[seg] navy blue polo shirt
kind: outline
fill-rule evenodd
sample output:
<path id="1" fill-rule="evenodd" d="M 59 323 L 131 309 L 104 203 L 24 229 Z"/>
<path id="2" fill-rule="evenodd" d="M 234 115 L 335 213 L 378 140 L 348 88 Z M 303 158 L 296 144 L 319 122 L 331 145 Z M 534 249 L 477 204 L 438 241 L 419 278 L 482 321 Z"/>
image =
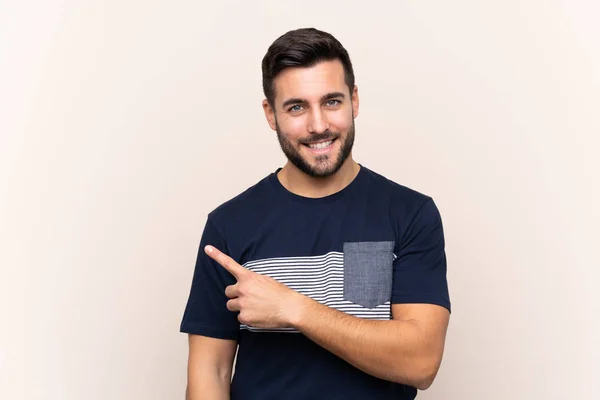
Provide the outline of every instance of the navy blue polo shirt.
<path id="1" fill-rule="evenodd" d="M 412 387 L 380 379 L 365 373 L 321 347 L 294 329 L 263 329 L 239 324 L 236 313 L 226 309 L 225 287 L 236 283 L 233 276 L 204 253 L 204 245 L 214 245 L 246 268 L 273 278 L 327 306 L 360 318 L 379 320 L 391 319 L 391 303 L 428 303 L 450 308 L 446 271 L 443 228 L 439 212 L 432 198 L 393 182 L 361 165 L 359 173 L 351 183 L 337 193 L 321 198 L 302 197 L 287 190 L 279 181 L 275 171 L 250 188 L 209 213 L 201 240 L 190 292 L 180 328 L 182 332 L 218 338 L 237 340 L 239 345 L 236 366 L 231 386 L 231 399 L 255 400 L 282 399 L 398 399 L 414 399 L 417 391 Z"/>

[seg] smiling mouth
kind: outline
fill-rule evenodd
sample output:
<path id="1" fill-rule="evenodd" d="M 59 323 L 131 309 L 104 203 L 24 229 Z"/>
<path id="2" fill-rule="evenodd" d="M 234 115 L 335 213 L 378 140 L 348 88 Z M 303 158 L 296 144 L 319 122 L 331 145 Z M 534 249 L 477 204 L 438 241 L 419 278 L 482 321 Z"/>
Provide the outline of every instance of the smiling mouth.
<path id="1" fill-rule="evenodd" d="M 327 148 L 331 146 L 335 140 L 336 139 L 330 139 L 332 140 L 323 141 L 316 143 L 305 144 L 305 146 L 309 147 L 310 149 L 317 150 L 322 150 Z"/>

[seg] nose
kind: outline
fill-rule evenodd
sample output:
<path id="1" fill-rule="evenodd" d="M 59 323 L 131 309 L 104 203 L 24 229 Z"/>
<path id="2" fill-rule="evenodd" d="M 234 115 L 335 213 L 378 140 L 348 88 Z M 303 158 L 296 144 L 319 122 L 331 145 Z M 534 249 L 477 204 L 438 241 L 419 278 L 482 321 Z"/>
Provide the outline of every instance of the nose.
<path id="1" fill-rule="evenodd" d="M 328 128 L 328 124 L 325 115 L 320 108 L 314 108 L 310 110 L 308 122 L 308 132 L 312 134 L 325 132 Z"/>

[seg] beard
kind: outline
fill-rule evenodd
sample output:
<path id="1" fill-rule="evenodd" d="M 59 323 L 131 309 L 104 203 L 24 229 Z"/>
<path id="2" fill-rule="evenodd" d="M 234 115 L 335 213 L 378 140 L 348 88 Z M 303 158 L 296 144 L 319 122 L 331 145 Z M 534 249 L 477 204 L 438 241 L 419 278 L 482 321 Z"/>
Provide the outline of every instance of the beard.
<path id="1" fill-rule="evenodd" d="M 350 154 L 353 147 L 355 135 L 355 129 L 354 118 L 345 138 L 338 132 L 334 132 L 327 130 L 322 133 L 312 134 L 307 140 L 300 140 L 298 144 L 294 144 L 288 139 L 286 134 L 280 130 L 276 120 L 276 131 L 280 146 L 287 159 L 301 171 L 310 176 L 316 178 L 323 178 L 328 177 L 334 174 L 339 170 Z M 341 142 L 341 147 L 337 154 L 317 156 L 314 164 L 311 164 L 307 158 L 302 156 L 301 148 L 307 144 L 334 139 Z"/>

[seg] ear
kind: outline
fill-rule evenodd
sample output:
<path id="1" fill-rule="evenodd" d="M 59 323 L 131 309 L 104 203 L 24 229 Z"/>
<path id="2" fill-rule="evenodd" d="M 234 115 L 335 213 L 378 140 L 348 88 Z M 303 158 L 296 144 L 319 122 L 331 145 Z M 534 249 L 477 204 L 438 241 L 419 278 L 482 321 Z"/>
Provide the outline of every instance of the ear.
<path id="1" fill-rule="evenodd" d="M 355 85 L 353 89 L 351 97 L 352 101 L 353 113 L 355 119 L 358 116 L 359 112 L 359 102 L 358 87 Z"/>
<path id="2" fill-rule="evenodd" d="M 269 103 L 267 99 L 264 99 L 262 103 L 263 109 L 268 123 L 272 130 L 276 130 L 275 112 Z"/>

